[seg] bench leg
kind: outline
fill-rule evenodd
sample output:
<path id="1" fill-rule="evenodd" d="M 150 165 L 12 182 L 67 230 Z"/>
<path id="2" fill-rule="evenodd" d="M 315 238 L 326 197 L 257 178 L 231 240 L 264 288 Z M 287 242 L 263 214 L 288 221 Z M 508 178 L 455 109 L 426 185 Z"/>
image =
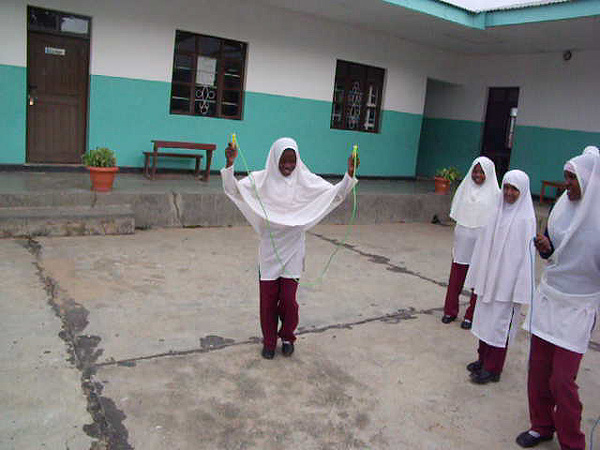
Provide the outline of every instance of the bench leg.
<path id="1" fill-rule="evenodd" d="M 195 170 L 194 175 L 197 179 L 199 177 L 200 173 L 200 167 L 201 157 L 198 157 L 198 155 L 195 159 Z"/>
<path id="2" fill-rule="evenodd" d="M 203 181 L 208 182 L 209 180 L 211 163 L 212 159 L 212 155 L 213 151 L 209 150 L 205 153 L 207 153 L 206 158 L 206 168 L 205 173 L 203 179 Z"/>
<path id="3" fill-rule="evenodd" d="M 156 154 L 152 156 L 153 161 L 151 173 L 151 179 L 154 180 L 156 171 L 157 161 L 157 156 Z"/>
<path id="4" fill-rule="evenodd" d="M 149 171 L 149 155 L 144 155 L 145 157 L 144 174 L 145 177 L 149 179 L 150 178 Z"/>

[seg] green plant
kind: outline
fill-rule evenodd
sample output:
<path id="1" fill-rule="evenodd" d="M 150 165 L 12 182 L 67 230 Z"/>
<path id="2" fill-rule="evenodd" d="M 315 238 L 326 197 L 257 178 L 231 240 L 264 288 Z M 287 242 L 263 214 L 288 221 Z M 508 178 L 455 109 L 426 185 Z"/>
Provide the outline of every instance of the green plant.
<path id="1" fill-rule="evenodd" d="M 449 167 L 445 168 L 439 169 L 436 172 L 436 176 L 439 177 L 443 178 L 447 180 L 452 183 L 460 179 L 461 175 L 457 168 L 455 167 Z"/>
<path id="2" fill-rule="evenodd" d="M 83 164 L 90 167 L 116 167 L 116 157 L 114 151 L 106 147 L 96 147 L 95 149 L 91 149 L 85 153 L 82 157 Z"/>

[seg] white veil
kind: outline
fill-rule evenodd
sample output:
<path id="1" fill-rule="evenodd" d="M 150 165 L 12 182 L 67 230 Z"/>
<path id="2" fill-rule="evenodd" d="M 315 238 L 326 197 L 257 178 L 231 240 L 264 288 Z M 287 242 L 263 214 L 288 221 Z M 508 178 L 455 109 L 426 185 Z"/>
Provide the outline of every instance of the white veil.
<path id="1" fill-rule="evenodd" d="M 496 176 L 495 165 L 489 158 L 482 156 L 474 160 L 467 174 L 458 187 L 452 201 L 450 216 L 453 219 L 460 225 L 470 228 L 477 228 L 485 225 L 490 219 L 493 214 L 500 191 Z M 485 180 L 482 185 L 478 185 L 473 181 L 471 176 L 474 168 L 479 163 L 485 175 Z"/>
<path id="2" fill-rule="evenodd" d="M 516 301 L 520 303 L 528 303 L 533 284 L 533 274 L 529 255 L 533 238 L 536 231 L 536 219 L 530 192 L 529 179 L 526 173 L 519 170 L 511 170 L 505 174 L 501 185 L 510 184 L 519 189 L 520 195 L 516 202 L 511 205 L 504 202 L 503 197 L 499 195 L 493 217 L 485 227 L 476 243 L 464 286 L 474 289 L 482 302 L 499 301 Z"/>
<path id="3" fill-rule="evenodd" d="M 283 137 L 274 142 L 269 151 L 264 170 L 253 172 L 238 182 L 238 188 L 243 201 L 228 194 L 230 198 L 238 207 L 256 231 L 259 232 L 266 219 L 272 226 L 297 227 L 308 229 L 317 223 L 343 200 L 344 196 L 340 195 L 341 183 L 334 185 L 314 174 L 304 165 L 298 151 L 298 146 L 294 139 Z M 283 176 L 279 169 L 279 160 L 285 149 L 292 149 L 296 154 L 296 167 L 288 177 Z"/>
<path id="4" fill-rule="evenodd" d="M 562 194 L 551 212 L 548 223 L 548 229 L 550 238 L 555 246 L 555 250 L 550 259 L 550 264 L 546 270 L 548 283 L 559 285 L 552 286 L 563 292 L 574 294 L 587 294 L 600 293 L 600 156 L 588 147 L 582 155 L 570 159 L 567 163 L 574 170 L 580 185 L 582 196 L 579 201 L 570 201 L 566 191 Z M 560 281 L 571 280 L 566 283 Z"/>

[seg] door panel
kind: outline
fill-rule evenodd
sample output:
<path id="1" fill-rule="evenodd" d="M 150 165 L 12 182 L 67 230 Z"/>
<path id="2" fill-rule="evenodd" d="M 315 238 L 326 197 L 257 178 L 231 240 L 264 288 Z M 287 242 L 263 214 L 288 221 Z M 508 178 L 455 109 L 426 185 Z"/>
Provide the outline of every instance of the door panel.
<path id="1" fill-rule="evenodd" d="M 515 114 L 518 103 L 519 88 L 515 87 L 507 88 L 490 88 L 489 90 L 482 149 L 481 154 L 488 157 L 495 163 L 497 175 L 500 181 L 510 165 L 510 159 L 512 147 L 512 134 L 514 130 L 514 121 L 517 119 Z"/>
<path id="2" fill-rule="evenodd" d="M 89 40 L 80 38 L 33 32 L 29 32 L 28 51 L 28 101 L 27 132 L 27 160 L 31 163 L 81 163 L 81 154 L 85 151 L 86 133 L 86 121 L 89 68 Z"/>

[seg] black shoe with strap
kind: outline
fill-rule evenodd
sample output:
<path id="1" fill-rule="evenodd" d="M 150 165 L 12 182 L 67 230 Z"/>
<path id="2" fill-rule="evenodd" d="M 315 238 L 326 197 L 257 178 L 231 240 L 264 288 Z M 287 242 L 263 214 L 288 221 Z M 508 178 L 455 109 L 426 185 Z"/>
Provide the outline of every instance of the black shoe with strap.
<path id="1" fill-rule="evenodd" d="M 444 324 L 448 324 L 455 320 L 456 318 L 456 316 L 444 315 L 441 320 Z"/>
<path id="2" fill-rule="evenodd" d="M 554 439 L 552 434 L 547 436 L 541 436 L 541 435 L 537 437 L 531 434 L 530 434 L 529 430 L 518 435 L 516 439 L 516 443 L 520 446 L 524 448 L 529 448 L 537 446 L 540 442 L 547 441 Z"/>
<path id="3" fill-rule="evenodd" d="M 476 384 L 486 384 L 490 382 L 498 382 L 500 379 L 500 374 L 496 374 L 489 372 L 482 368 L 479 372 L 472 372 L 470 376 L 472 382 Z"/>
<path id="4" fill-rule="evenodd" d="M 472 321 L 467 319 L 464 319 L 461 324 L 461 328 L 464 329 L 468 330 L 472 328 Z"/>
<path id="5" fill-rule="evenodd" d="M 275 350 L 266 348 L 267 347 L 263 347 L 262 352 L 261 354 L 263 358 L 270 360 L 271 360 L 274 358 L 275 354 Z"/>
<path id="6" fill-rule="evenodd" d="M 480 372 L 482 368 L 482 362 L 478 360 L 473 362 L 472 362 L 467 365 L 466 368 L 469 372 L 474 373 Z"/>
<path id="7" fill-rule="evenodd" d="M 282 344 L 282 354 L 285 356 L 290 356 L 293 354 L 294 350 L 294 344 L 291 342 L 285 342 L 285 340 Z"/>

